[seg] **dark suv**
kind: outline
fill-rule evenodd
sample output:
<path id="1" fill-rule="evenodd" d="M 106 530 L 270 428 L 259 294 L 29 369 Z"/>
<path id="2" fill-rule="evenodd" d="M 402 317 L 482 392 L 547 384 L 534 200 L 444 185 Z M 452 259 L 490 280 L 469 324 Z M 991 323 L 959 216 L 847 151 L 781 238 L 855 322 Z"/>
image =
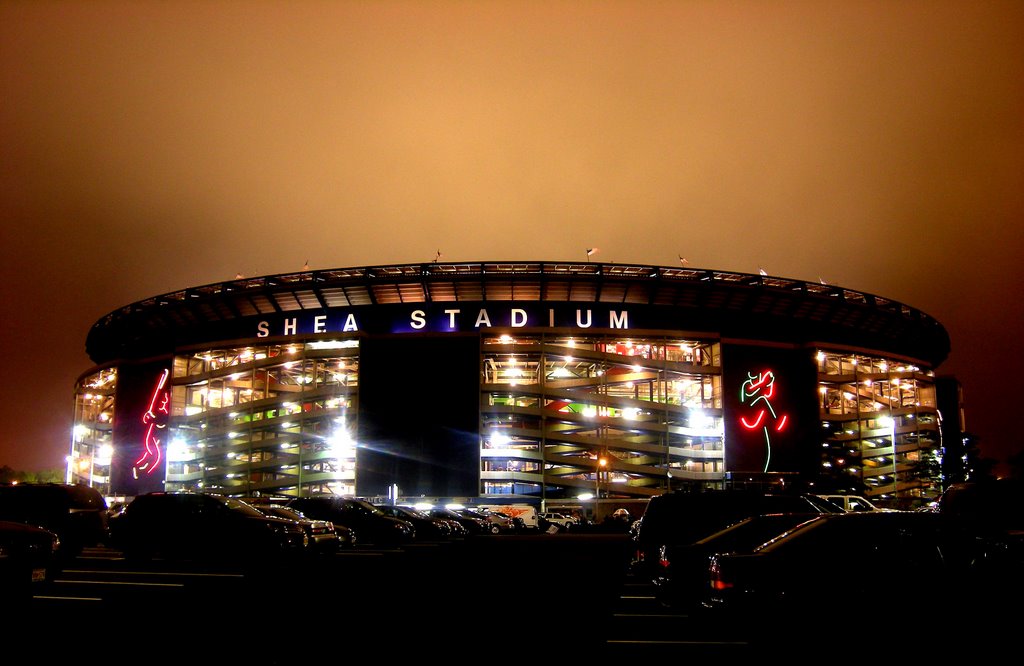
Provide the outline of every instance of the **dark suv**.
<path id="1" fill-rule="evenodd" d="M 19 483 L 0 486 L 0 520 L 12 521 L 41 527 L 56 534 L 60 540 L 59 557 L 66 558 L 77 556 L 84 548 L 98 545 L 108 540 L 107 507 L 104 497 L 94 488 L 83 485 L 48 483 Z"/>
<path id="2" fill-rule="evenodd" d="M 243 501 L 211 493 L 170 493 L 156 492 L 136 497 L 111 524 L 112 542 L 128 558 L 143 559 L 158 556 L 170 558 L 229 558 L 237 560 L 271 558 L 303 552 L 308 542 L 303 526 L 296 521 L 267 516 Z"/>
<path id="3" fill-rule="evenodd" d="M 52 579 L 59 569 L 57 557 L 60 542 L 56 534 L 48 530 L 30 525 L 8 521 L 0 521 L 0 606 L 10 608 L 11 603 L 23 604 L 31 602 L 35 587 Z"/>
<path id="4" fill-rule="evenodd" d="M 788 513 L 805 514 L 838 513 L 843 510 L 833 503 L 808 494 L 786 493 L 768 493 L 744 489 L 723 489 L 696 491 L 675 491 L 651 498 L 633 538 L 635 550 L 632 565 L 633 572 L 639 577 L 654 581 L 658 577 L 658 562 L 666 548 L 690 545 L 705 537 L 745 518 L 758 515 Z"/>

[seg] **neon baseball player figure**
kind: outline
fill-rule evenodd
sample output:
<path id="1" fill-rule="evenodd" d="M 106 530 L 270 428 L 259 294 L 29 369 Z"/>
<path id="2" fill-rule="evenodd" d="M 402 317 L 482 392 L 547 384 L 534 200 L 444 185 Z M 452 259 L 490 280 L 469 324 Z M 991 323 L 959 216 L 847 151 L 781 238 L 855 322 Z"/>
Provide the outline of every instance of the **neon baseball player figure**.
<path id="1" fill-rule="evenodd" d="M 165 369 L 162 374 L 153 393 L 147 410 L 142 417 L 142 421 L 147 427 L 144 439 L 144 451 L 141 457 L 135 461 L 132 469 L 133 477 L 138 478 L 140 472 L 150 475 L 157 469 L 162 459 L 161 445 L 162 437 L 161 431 L 166 428 L 169 417 L 169 410 L 170 392 L 164 388 L 170 370 Z"/>
<path id="2" fill-rule="evenodd" d="M 748 372 L 748 378 L 741 387 L 740 398 L 741 403 L 748 404 L 750 408 L 757 409 L 749 420 L 745 415 L 740 418 L 742 425 L 749 430 L 762 429 L 765 437 L 766 449 L 764 472 L 768 472 L 771 455 L 771 445 L 769 427 L 776 432 L 781 432 L 784 428 L 788 419 L 788 415 L 784 414 L 780 416 L 776 414 L 771 402 L 774 392 L 774 374 L 769 369 L 756 375 Z"/>

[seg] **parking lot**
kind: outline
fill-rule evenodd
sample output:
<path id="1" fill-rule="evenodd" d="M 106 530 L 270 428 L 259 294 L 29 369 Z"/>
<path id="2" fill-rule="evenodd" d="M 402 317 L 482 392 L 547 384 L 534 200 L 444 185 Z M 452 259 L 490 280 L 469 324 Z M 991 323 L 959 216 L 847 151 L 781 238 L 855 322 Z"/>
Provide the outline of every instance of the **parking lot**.
<path id="1" fill-rule="evenodd" d="M 88 548 L 49 583 L 39 587 L 30 604 L 11 619 L 8 646 L 22 644 L 42 654 L 65 655 L 75 664 L 116 664 L 145 656 L 146 663 L 225 663 L 291 664 L 309 660 L 441 658 L 460 662 L 469 658 L 503 662 L 539 655 L 626 660 L 762 657 L 782 651 L 792 656 L 811 657 L 825 644 L 857 651 L 864 659 L 895 654 L 924 656 L 967 647 L 992 655 L 1011 643 L 1013 615 L 993 604 L 974 608 L 896 609 L 882 605 L 872 616 L 845 619 L 841 603 L 823 611 L 822 621 L 814 626 L 794 626 L 781 640 L 785 647 L 768 647 L 749 641 L 750 628 L 663 607 L 656 601 L 651 583 L 629 572 L 630 539 L 623 534 L 529 535 L 489 535 L 467 540 L 415 544 L 398 548 L 360 547 L 328 556 L 257 565 L 160 560 L 129 563 L 118 551 L 103 547 Z M 902 632 L 900 617 L 908 611 L 925 614 L 934 631 Z"/>
<path id="2" fill-rule="evenodd" d="M 161 560 L 133 563 L 111 548 L 89 548 L 37 592 L 21 619 L 38 644 L 49 644 L 55 639 L 89 643 L 102 636 L 104 664 L 112 657 L 155 648 L 193 651 L 202 638 L 204 654 L 290 662 L 291 646 L 300 645 L 305 655 L 370 649 L 382 656 L 429 654 L 436 650 L 540 650 L 552 648 L 586 651 L 603 641 L 605 628 L 624 584 L 628 559 L 628 538 L 624 535 L 533 535 L 488 535 L 459 541 L 419 543 L 399 548 L 360 547 L 333 555 L 253 565 Z"/>

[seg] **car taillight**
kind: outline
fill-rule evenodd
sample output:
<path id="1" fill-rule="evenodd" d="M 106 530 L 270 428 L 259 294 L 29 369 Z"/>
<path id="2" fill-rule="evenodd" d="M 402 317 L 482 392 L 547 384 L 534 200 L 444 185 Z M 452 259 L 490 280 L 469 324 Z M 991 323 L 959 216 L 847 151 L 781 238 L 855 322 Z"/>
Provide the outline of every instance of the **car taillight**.
<path id="1" fill-rule="evenodd" d="M 723 579 L 720 566 L 717 560 L 712 559 L 709 565 L 709 573 L 710 585 L 713 590 L 724 590 L 733 588 L 733 583 Z"/>

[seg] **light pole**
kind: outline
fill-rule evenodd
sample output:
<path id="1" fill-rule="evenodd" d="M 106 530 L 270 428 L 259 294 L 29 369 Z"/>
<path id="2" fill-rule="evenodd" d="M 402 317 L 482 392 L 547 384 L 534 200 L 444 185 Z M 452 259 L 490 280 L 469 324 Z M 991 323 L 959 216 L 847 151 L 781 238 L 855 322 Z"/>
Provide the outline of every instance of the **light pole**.
<path id="1" fill-rule="evenodd" d="M 598 455 L 596 462 L 595 487 L 595 504 L 594 519 L 596 524 L 598 520 L 600 497 L 600 478 L 603 470 L 607 464 L 607 460 L 603 455 Z"/>
<path id="2" fill-rule="evenodd" d="M 892 446 L 893 468 L 894 498 L 898 509 L 898 489 L 897 466 L 897 452 L 896 429 L 896 419 L 890 415 L 890 434 Z"/>
<path id="3" fill-rule="evenodd" d="M 881 424 L 889 428 L 889 432 L 892 448 L 892 463 L 893 491 L 894 503 L 897 503 L 898 497 L 897 472 L 897 453 L 896 430 L 896 420 L 891 414 L 880 419 Z"/>

